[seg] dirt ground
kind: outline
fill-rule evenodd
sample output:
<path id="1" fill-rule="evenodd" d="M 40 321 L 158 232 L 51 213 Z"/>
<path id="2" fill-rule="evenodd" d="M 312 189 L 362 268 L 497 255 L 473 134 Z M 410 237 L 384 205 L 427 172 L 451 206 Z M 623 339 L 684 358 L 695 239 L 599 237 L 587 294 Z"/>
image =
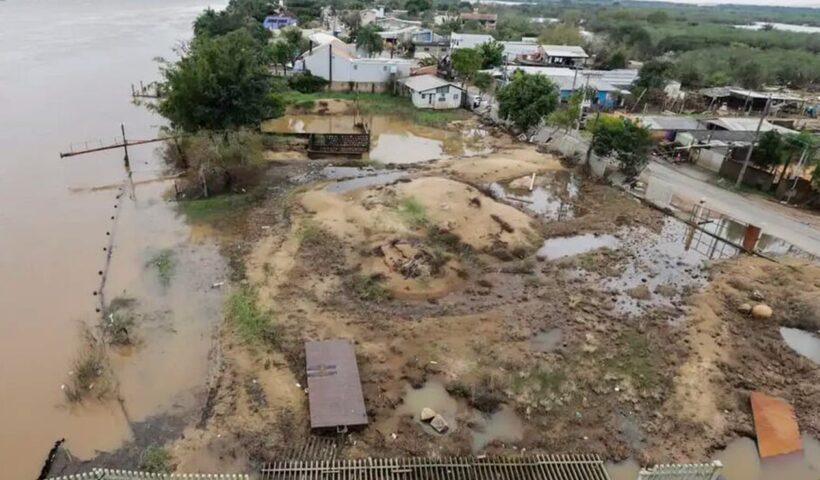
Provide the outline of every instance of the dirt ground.
<path id="1" fill-rule="evenodd" d="M 333 189 L 334 180 L 310 175 L 326 165 L 276 162 L 267 178 L 268 198 L 247 214 L 239 243 L 231 246 L 237 286 L 251 287 L 261 306 L 272 311 L 276 334 L 261 341 L 243 341 L 230 321 L 220 328 L 214 379 L 201 418 L 168 446 L 178 471 L 239 472 L 268 461 L 295 455 L 310 436 L 303 348 L 304 341 L 345 337 L 354 341 L 370 425 L 341 439 L 340 457 L 537 453 L 596 453 L 609 460 L 632 458 L 643 464 L 673 461 L 702 461 L 737 436 L 754 436 L 747 394 L 756 389 L 785 398 L 795 407 L 802 432 L 820 436 L 820 368 L 785 345 L 777 328 L 785 325 L 810 331 L 820 329 L 820 267 L 787 259 L 778 264 L 751 256 L 694 265 L 666 256 L 642 255 L 642 242 L 663 243 L 670 221 L 628 195 L 592 180 L 548 153 L 496 136 L 492 154 L 405 166 L 400 177 L 352 189 Z M 538 253 L 544 240 L 578 235 L 597 240 L 611 235 L 619 245 L 556 258 Z M 527 191 L 529 184 L 554 193 L 562 213 L 558 221 L 534 212 L 535 201 L 499 195 L 492 185 L 503 185 L 511 191 Z M 429 404 L 447 414 L 449 432 L 439 435 L 419 420 L 418 406 Z M 770 304 L 774 314 L 760 320 L 737 310 L 746 302 Z"/>

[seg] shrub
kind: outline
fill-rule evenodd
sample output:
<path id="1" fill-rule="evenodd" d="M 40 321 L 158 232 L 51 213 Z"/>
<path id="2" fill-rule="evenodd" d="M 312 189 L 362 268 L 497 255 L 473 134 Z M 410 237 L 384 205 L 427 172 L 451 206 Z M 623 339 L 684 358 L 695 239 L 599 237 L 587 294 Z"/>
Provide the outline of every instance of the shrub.
<path id="1" fill-rule="evenodd" d="M 304 72 L 292 76 L 288 78 L 288 86 L 292 89 L 302 93 L 314 93 L 322 90 L 327 86 L 328 81 L 320 77 L 313 75 L 309 72 Z"/>

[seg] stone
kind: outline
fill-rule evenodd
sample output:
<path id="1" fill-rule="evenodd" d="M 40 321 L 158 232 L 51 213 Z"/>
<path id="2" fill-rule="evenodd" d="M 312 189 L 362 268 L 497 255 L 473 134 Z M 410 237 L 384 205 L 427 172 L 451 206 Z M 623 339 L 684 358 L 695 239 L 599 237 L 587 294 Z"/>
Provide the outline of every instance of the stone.
<path id="1" fill-rule="evenodd" d="M 765 304 L 758 304 L 753 307 L 751 311 L 752 316 L 763 319 L 769 318 L 772 316 L 773 312 L 772 308 Z"/>
<path id="2" fill-rule="evenodd" d="M 763 301 L 765 297 L 764 296 L 759 290 L 754 290 L 751 295 L 752 299 L 758 301 Z"/>
<path id="3" fill-rule="evenodd" d="M 445 419 L 442 416 L 437 414 L 433 418 L 430 422 L 431 427 L 438 433 L 442 433 L 446 432 L 449 428 L 449 426 Z"/>
<path id="4" fill-rule="evenodd" d="M 749 303 L 744 303 L 737 308 L 739 312 L 744 314 L 748 314 L 752 312 L 752 305 Z"/>
<path id="5" fill-rule="evenodd" d="M 428 407 L 424 407 L 421 411 L 420 416 L 420 420 L 424 422 L 427 422 L 433 420 L 437 415 L 437 413 L 432 409 Z"/>
<path id="6" fill-rule="evenodd" d="M 626 290 L 626 293 L 632 298 L 638 300 L 649 300 L 652 295 L 650 291 L 646 285 L 639 285 L 639 286 Z"/>

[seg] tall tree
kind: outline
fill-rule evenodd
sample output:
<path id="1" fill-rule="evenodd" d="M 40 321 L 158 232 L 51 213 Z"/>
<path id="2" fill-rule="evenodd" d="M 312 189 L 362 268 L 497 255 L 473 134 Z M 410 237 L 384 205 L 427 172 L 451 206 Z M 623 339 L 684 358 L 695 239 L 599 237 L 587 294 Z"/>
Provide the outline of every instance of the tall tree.
<path id="1" fill-rule="evenodd" d="M 649 90 L 660 90 L 664 89 L 667 83 L 672 77 L 674 66 L 671 62 L 660 60 L 650 60 L 641 67 L 638 78 L 634 84 L 639 88 L 643 88 Z"/>
<path id="2" fill-rule="evenodd" d="M 512 121 L 516 127 L 524 131 L 536 126 L 557 108 L 558 100 L 558 88 L 549 78 L 543 75 L 531 75 L 517 71 L 510 82 L 501 89 L 496 96 L 499 103 L 499 116 L 504 119 Z"/>
<path id="3" fill-rule="evenodd" d="M 489 92 L 491 91 L 495 83 L 495 81 L 492 76 L 488 73 L 484 72 L 478 72 L 475 76 L 473 81 L 474 85 L 478 88 L 480 93 Z"/>
<path id="4" fill-rule="evenodd" d="M 384 39 L 378 34 L 379 28 L 374 25 L 370 24 L 359 29 L 356 38 L 356 47 L 366 52 L 369 57 L 382 52 L 384 44 Z"/>
<path id="5" fill-rule="evenodd" d="M 483 59 L 479 51 L 473 48 L 461 48 L 454 51 L 451 56 L 452 65 L 458 76 L 462 81 L 462 86 L 466 83 L 464 82 L 471 80 L 481 67 Z"/>
<path id="6" fill-rule="evenodd" d="M 482 69 L 490 69 L 502 65 L 503 59 L 504 45 L 494 40 L 480 44 L 477 48 L 482 58 Z"/>
<path id="7" fill-rule="evenodd" d="M 583 91 L 579 90 L 572 93 L 566 105 L 549 115 L 548 120 L 551 124 L 568 131 L 576 126 L 580 120 L 583 97 Z"/>
<path id="8" fill-rule="evenodd" d="M 614 155 L 618 162 L 621 171 L 630 176 L 636 175 L 647 165 L 652 141 L 648 130 L 627 119 L 608 115 L 602 115 L 592 124 L 593 138 L 587 156 L 587 161 L 593 152 L 598 155 L 604 157 Z"/>
<path id="9" fill-rule="evenodd" d="M 283 111 L 282 101 L 271 95 L 271 80 L 266 64 L 266 58 L 257 51 L 255 41 L 248 31 L 241 29 L 222 36 L 195 40 L 188 51 L 175 63 L 165 65 L 162 69 L 164 80 L 162 86 L 163 96 L 156 107 L 160 114 L 169 119 L 172 125 L 187 131 L 196 131 L 200 129 L 225 129 L 258 124 L 261 120 L 281 115 Z"/>

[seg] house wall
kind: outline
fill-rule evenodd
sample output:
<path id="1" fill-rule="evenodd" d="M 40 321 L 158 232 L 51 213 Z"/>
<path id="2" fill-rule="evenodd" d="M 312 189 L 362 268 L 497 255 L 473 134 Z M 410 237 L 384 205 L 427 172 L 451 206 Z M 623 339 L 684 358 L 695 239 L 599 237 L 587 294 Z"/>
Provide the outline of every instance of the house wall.
<path id="1" fill-rule="evenodd" d="M 744 175 L 743 183 L 744 185 L 764 191 L 770 190 L 775 177 L 770 173 L 757 168 L 752 165 L 749 165 Z M 732 159 L 728 159 L 721 164 L 719 172 L 721 176 L 734 181 L 738 176 L 743 165 L 743 162 Z"/>
<path id="2" fill-rule="evenodd" d="M 617 107 L 618 101 L 616 97 L 609 92 L 602 91 L 598 91 L 595 96 L 596 104 L 608 109 Z M 572 93 L 572 90 L 560 90 L 560 97 L 561 101 L 568 101 Z"/>
<path id="3" fill-rule="evenodd" d="M 418 45 L 415 47 L 414 56 L 415 58 L 419 58 L 425 56 L 421 54 L 428 54 L 438 58 L 442 58 L 448 55 L 450 50 L 449 45 Z"/>
<path id="4" fill-rule="evenodd" d="M 457 88 L 450 86 L 446 86 L 436 90 L 431 90 L 424 92 L 411 92 L 411 100 L 416 108 L 425 109 L 451 109 L 460 108 L 462 101 L 463 91 Z"/>
<path id="5" fill-rule="evenodd" d="M 696 161 L 696 165 L 714 172 L 720 172 L 727 150 L 724 148 L 715 148 L 711 149 L 700 149 Z"/>
<path id="6" fill-rule="evenodd" d="M 328 49 L 324 48 L 305 58 L 305 68 L 315 75 L 335 83 L 344 83 L 351 82 L 368 84 L 373 83 L 388 83 L 394 78 L 402 78 L 410 75 L 410 69 L 414 62 L 403 59 L 394 59 L 390 61 L 376 61 L 365 59 L 351 59 L 333 54 L 332 69 L 332 79 L 331 77 L 329 55 Z"/>

